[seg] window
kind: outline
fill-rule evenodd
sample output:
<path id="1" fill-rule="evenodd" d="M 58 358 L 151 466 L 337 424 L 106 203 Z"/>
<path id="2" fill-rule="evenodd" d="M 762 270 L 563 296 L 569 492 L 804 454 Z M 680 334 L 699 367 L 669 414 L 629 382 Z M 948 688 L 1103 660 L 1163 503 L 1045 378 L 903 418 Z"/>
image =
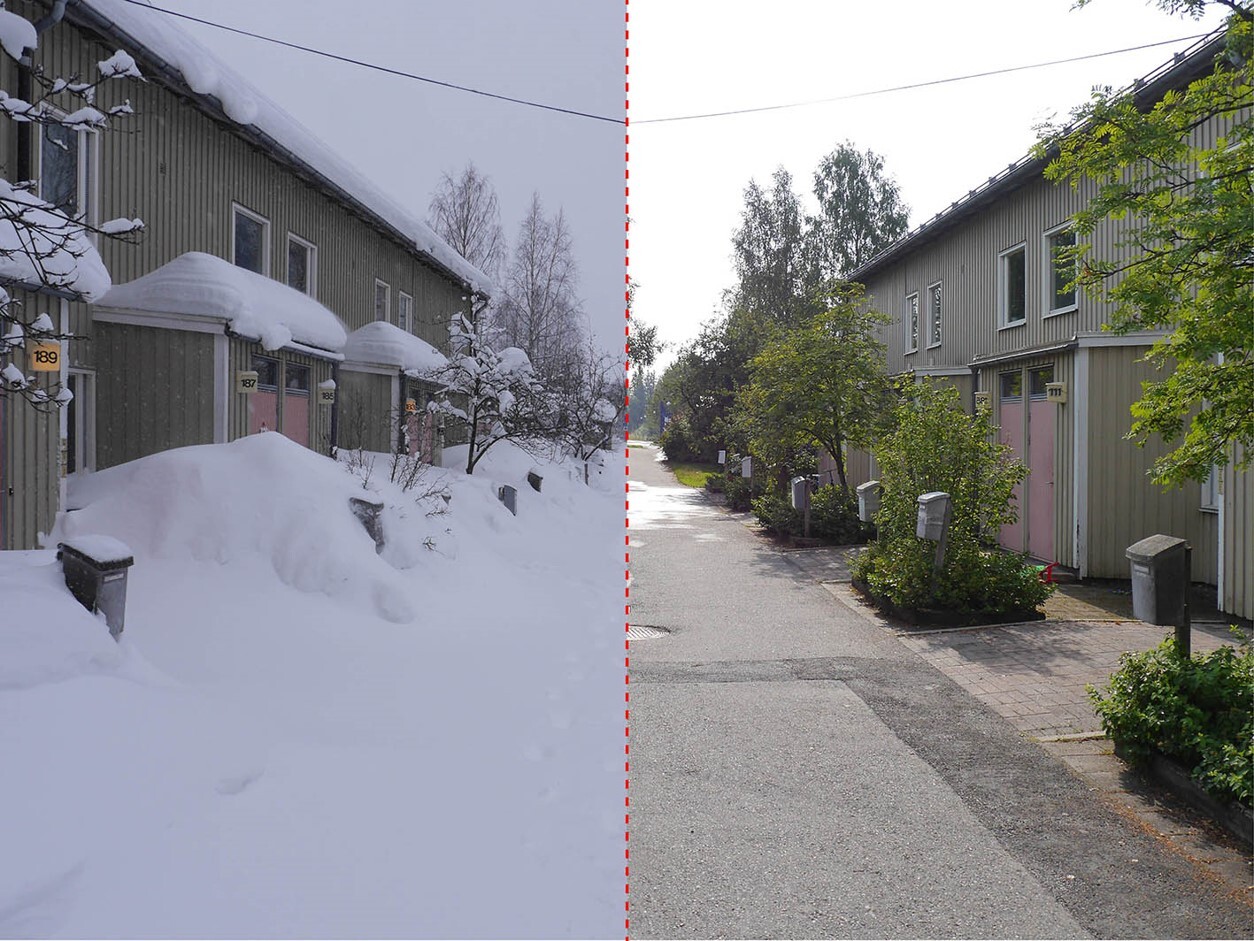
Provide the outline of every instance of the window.
<path id="1" fill-rule="evenodd" d="M 999 255 L 1000 317 L 1002 326 L 1013 326 L 1023 323 L 1026 318 L 1026 252 L 1024 246 L 1020 245 Z"/>
<path id="2" fill-rule="evenodd" d="M 315 296 L 316 258 L 316 247 L 289 232 L 287 247 L 287 285 L 310 296 Z"/>
<path id="3" fill-rule="evenodd" d="M 905 338 L 906 346 L 905 353 L 917 352 L 919 337 L 919 298 L 917 292 L 906 297 L 906 307 L 905 322 L 906 334 Z"/>
<path id="4" fill-rule="evenodd" d="M 1201 485 L 1200 509 L 1210 511 L 1218 511 L 1220 494 L 1219 479 L 1222 472 L 1221 468 L 1217 466 L 1212 466 L 1206 478 Z"/>
<path id="5" fill-rule="evenodd" d="M 1075 247 L 1076 239 L 1074 231 L 1065 228 L 1046 234 L 1046 260 L 1047 268 L 1045 280 L 1047 294 L 1046 315 L 1061 313 L 1075 310 L 1077 306 L 1075 288 L 1073 282 L 1076 276 L 1076 268 L 1074 260 L 1068 260 L 1063 257 L 1063 253 Z"/>
<path id="6" fill-rule="evenodd" d="M 260 274 L 267 274 L 267 249 L 269 224 L 266 219 L 236 205 L 233 211 L 233 225 L 234 261 L 235 265 Z"/>
<path id="7" fill-rule="evenodd" d="M 412 332 L 413 324 L 413 298 L 408 294 L 401 292 L 398 299 L 399 305 L 398 324 L 401 329 L 407 332 Z"/>
<path id="8" fill-rule="evenodd" d="M 1021 401 L 1023 396 L 1023 376 L 1021 371 L 1018 370 L 999 374 L 999 381 L 1000 397 L 1002 401 Z"/>
<path id="9" fill-rule="evenodd" d="M 942 339 L 942 286 L 939 282 L 928 287 L 929 320 L 928 335 L 928 348 L 941 345 Z"/>
<path id="10" fill-rule="evenodd" d="M 1029 394 L 1032 399 L 1040 400 L 1047 398 L 1047 384 L 1053 382 L 1054 371 L 1052 366 L 1029 370 Z"/>
<path id="11" fill-rule="evenodd" d="M 390 301 L 390 286 L 385 282 L 375 279 L 375 298 L 374 302 L 375 316 L 375 320 L 380 321 L 389 321 Z"/>
<path id="12" fill-rule="evenodd" d="M 95 182 L 92 157 L 93 135 L 57 124 L 39 126 L 39 195 L 45 201 L 55 206 L 67 215 L 85 217 L 89 223 L 96 221 L 92 217 L 91 206 Z"/>
<path id="13" fill-rule="evenodd" d="M 306 365 L 287 363 L 285 367 L 285 379 L 284 388 L 285 394 L 293 394 L 308 395 L 310 391 L 310 368 Z"/>
<path id="14" fill-rule="evenodd" d="M 279 360 L 268 357 L 254 356 L 252 360 L 252 368 L 258 375 L 258 389 L 273 392 L 278 390 Z"/>

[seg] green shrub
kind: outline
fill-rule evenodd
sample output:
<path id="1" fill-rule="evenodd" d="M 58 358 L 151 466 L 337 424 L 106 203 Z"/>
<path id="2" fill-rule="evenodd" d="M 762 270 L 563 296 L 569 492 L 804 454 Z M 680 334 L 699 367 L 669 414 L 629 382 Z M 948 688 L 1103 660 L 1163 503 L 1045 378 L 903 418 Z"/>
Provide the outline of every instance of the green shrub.
<path id="1" fill-rule="evenodd" d="M 865 542 L 869 530 L 859 519 L 856 496 L 835 485 L 818 487 L 811 495 L 811 535 L 837 545 L 851 545 Z"/>
<path id="2" fill-rule="evenodd" d="M 987 406 L 982 405 L 974 418 L 962 412 L 956 387 L 925 382 L 903 389 L 903 399 L 895 411 L 895 430 L 881 441 L 875 452 L 880 467 L 881 505 L 876 517 L 877 539 L 859 559 L 853 575 L 866 582 L 874 593 L 900 606 L 998 614 L 1035 609 L 1052 591 L 1027 564 L 1025 556 L 1004 553 L 995 548 L 999 528 L 1018 519 L 1012 494 L 1027 472 L 1008 447 L 995 442 Z M 917 496 L 929 491 L 944 491 L 951 496 L 951 518 L 944 569 L 933 578 L 935 543 L 916 537 Z"/>
<path id="3" fill-rule="evenodd" d="M 665 429 L 657 442 L 666 454 L 668 460 L 680 462 L 696 462 L 700 460 L 699 450 L 693 436 L 687 420 L 682 417 L 675 417 L 668 421 Z"/>
<path id="4" fill-rule="evenodd" d="M 1254 651 L 1246 640 L 1238 648 L 1226 647 L 1187 659 L 1179 655 L 1173 636 L 1149 652 L 1122 654 L 1120 668 L 1112 675 L 1104 691 L 1088 686 L 1088 693 L 1107 735 L 1121 747 L 1135 764 L 1145 762 L 1157 750 L 1190 770 L 1194 779 L 1210 793 L 1250 805 L 1254 788 Z"/>
<path id="5" fill-rule="evenodd" d="M 765 529 L 781 536 L 801 535 L 803 531 L 803 515 L 792 507 L 790 499 L 776 491 L 770 491 L 752 500 L 752 511 Z"/>
<path id="6" fill-rule="evenodd" d="M 737 465 L 736 472 L 725 475 L 724 480 L 724 491 L 726 504 L 730 509 L 741 512 L 750 510 L 753 499 L 762 494 L 762 484 L 757 484 L 750 478 L 744 478 L 739 475 Z"/>

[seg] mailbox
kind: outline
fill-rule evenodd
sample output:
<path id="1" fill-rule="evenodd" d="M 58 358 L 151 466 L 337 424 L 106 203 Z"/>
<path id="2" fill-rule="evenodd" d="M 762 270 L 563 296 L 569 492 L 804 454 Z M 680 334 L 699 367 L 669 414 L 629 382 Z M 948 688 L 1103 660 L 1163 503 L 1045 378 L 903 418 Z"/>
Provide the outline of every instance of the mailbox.
<path id="1" fill-rule="evenodd" d="M 750 478 L 752 475 L 752 458 L 747 456 L 742 459 L 741 464 L 741 476 L 744 478 Z"/>
<path id="2" fill-rule="evenodd" d="M 809 508 L 810 500 L 811 483 L 810 478 L 801 476 L 791 479 L 791 506 L 798 511 L 804 511 Z"/>
<path id="3" fill-rule="evenodd" d="M 872 480 L 860 485 L 856 488 L 858 504 L 859 519 L 863 522 L 870 523 L 879 509 L 881 489 L 879 480 Z"/>
<path id="4" fill-rule="evenodd" d="M 951 505 L 950 494 L 943 492 L 930 492 L 918 496 L 918 512 L 916 533 L 918 537 L 934 541 L 941 541 L 944 537 L 950 518 Z"/>
<path id="5" fill-rule="evenodd" d="M 1134 616 L 1148 623 L 1165 626 L 1183 626 L 1185 619 L 1187 598 L 1191 576 L 1188 544 L 1185 539 L 1157 534 L 1141 540 L 1126 549 L 1126 557 L 1130 559 Z"/>
<path id="6" fill-rule="evenodd" d="M 718 459 L 717 463 L 724 466 L 727 462 L 727 454 L 726 450 L 719 450 L 718 455 Z"/>
<path id="7" fill-rule="evenodd" d="M 513 515 L 517 515 L 516 503 L 517 491 L 513 486 L 507 485 L 502 485 L 498 490 L 498 498 Z"/>

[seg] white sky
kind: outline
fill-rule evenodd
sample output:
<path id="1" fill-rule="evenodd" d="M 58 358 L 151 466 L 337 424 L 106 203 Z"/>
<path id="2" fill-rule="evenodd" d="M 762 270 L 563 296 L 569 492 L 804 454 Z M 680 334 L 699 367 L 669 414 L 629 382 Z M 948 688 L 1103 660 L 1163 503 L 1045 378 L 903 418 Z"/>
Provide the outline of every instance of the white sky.
<path id="1" fill-rule="evenodd" d="M 1071 11 L 1071 0 L 883 0 L 869 4 L 776 0 L 767 6 L 738 0 L 632 0 L 631 9 L 631 276 L 639 285 L 633 316 L 659 327 L 659 337 L 672 343 L 664 362 L 719 308 L 722 291 L 734 285 L 730 240 L 743 204 L 743 190 L 751 178 L 764 183 L 781 163 L 792 173 L 796 191 L 808 196 L 817 161 L 845 139 L 881 154 L 911 209 L 911 226 L 919 224 L 1028 151 L 1035 138 L 1033 126 L 1053 113 L 1063 116 L 1097 84 L 1126 85 L 1190 44 L 1184 43 L 1072 64 L 912 91 L 761 114 L 649 125 L 646 119 L 804 101 L 1118 49 L 1205 32 L 1222 22 L 1216 15 L 1199 22 L 1169 16 L 1143 0 L 1096 0 L 1084 9 Z"/>
<path id="2" fill-rule="evenodd" d="M 621 344 L 623 277 L 623 126 L 528 108 L 382 74 L 177 19 L 178 25 L 218 54 L 415 215 L 425 220 L 430 196 L 443 171 L 458 173 L 469 159 L 491 178 L 499 194 L 503 226 L 511 245 L 534 190 L 538 192 L 548 212 L 563 208 L 574 237 L 580 272 L 580 293 L 592 327 L 604 347 Z M 616 0 L 369 0 L 348 6 L 341 0 L 153 0 L 153 5 L 435 79 L 620 119 L 623 113 L 623 11 Z"/>

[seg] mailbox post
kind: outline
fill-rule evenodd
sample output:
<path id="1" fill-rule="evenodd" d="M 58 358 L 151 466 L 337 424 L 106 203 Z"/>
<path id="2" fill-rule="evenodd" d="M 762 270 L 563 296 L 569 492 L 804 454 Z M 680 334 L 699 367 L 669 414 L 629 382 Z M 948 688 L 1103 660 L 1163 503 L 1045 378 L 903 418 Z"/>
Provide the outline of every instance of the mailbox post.
<path id="1" fill-rule="evenodd" d="M 1191 656 L 1191 622 L 1188 598 L 1191 579 L 1191 548 L 1185 539 L 1156 533 L 1128 547 L 1125 554 L 1130 561 L 1134 616 L 1148 623 L 1174 627 L 1178 653 L 1187 658 Z"/>
<path id="2" fill-rule="evenodd" d="M 933 589 L 935 589 L 939 575 L 943 568 L 947 544 L 948 531 L 951 517 L 951 503 L 950 494 L 943 492 L 929 492 L 918 496 L 918 510 L 916 532 L 917 537 L 937 542 L 933 570 Z"/>

